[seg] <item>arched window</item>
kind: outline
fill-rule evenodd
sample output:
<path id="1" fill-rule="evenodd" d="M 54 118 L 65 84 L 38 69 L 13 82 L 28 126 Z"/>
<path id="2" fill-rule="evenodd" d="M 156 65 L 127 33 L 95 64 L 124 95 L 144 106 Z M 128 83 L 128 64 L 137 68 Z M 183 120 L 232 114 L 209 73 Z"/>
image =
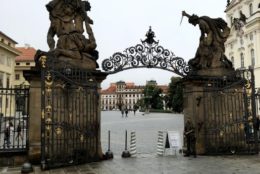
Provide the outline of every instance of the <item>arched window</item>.
<path id="1" fill-rule="evenodd" d="M 244 62 L 244 54 L 242 53 L 240 54 L 241 62 L 241 68 L 244 68 L 245 67 Z"/>
<path id="2" fill-rule="evenodd" d="M 255 56 L 254 49 L 251 49 L 250 53 L 251 51 L 251 65 L 254 66 L 255 66 Z"/>
<path id="3" fill-rule="evenodd" d="M 250 17 L 253 13 L 253 7 L 252 3 L 250 3 L 249 7 L 249 11 Z"/>

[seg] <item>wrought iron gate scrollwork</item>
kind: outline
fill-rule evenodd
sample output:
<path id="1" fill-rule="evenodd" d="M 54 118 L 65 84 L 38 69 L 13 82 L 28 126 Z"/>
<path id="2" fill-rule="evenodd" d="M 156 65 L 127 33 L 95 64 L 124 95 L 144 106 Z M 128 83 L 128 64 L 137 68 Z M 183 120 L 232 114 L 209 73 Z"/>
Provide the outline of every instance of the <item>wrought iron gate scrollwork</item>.
<path id="1" fill-rule="evenodd" d="M 98 152 L 98 144 L 99 122 L 97 115 L 98 115 L 99 98 L 97 82 L 91 72 L 86 70 L 75 67 L 66 62 L 58 61 L 52 57 L 43 57 L 40 59 L 42 71 L 42 93 L 41 134 L 41 140 L 42 146 L 41 151 L 42 159 L 42 168 L 49 168 L 89 162 L 94 159 Z"/>
<path id="2" fill-rule="evenodd" d="M 159 45 L 159 41 L 155 41 L 154 38 L 155 37 L 154 33 L 150 28 L 146 35 L 146 39 L 140 42 L 143 44 L 138 44 L 134 46 L 127 48 L 123 53 L 119 52 L 114 53 L 110 58 L 106 59 L 102 62 L 102 66 L 103 70 L 109 74 L 113 74 L 118 72 L 124 70 L 135 68 L 156 68 L 163 69 L 168 71 L 173 72 L 181 76 L 185 76 L 190 72 L 190 68 L 183 58 L 175 56 L 175 54 L 167 49 L 166 49 Z"/>

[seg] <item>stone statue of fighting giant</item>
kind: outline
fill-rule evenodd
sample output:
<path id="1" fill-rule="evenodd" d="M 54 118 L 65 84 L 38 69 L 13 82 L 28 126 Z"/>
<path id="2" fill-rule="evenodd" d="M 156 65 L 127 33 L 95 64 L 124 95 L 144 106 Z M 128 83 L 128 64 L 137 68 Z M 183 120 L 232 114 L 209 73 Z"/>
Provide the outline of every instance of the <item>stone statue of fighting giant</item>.
<path id="1" fill-rule="evenodd" d="M 96 49 L 97 45 L 95 39 L 91 26 L 90 26 L 93 22 L 86 13 L 91 9 L 90 3 L 88 1 L 76 0 L 53 0 L 47 4 L 46 7 L 49 13 L 50 25 L 47 36 L 47 41 L 49 48 L 49 53 L 53 54 L 55 58 L 59 59 L 66 62 L 73 64 L 85 69 L 94 69 L 98 68 L 98 64 L 95 62 L 98 58 L 98 52 Z M 84 30 L 88 35 L 88 39 L 84 35 Z M 57 36 L 57 42 L 55 42 L 54 36 Z M 40 57 L 43 52 L 38 53 Z"/>

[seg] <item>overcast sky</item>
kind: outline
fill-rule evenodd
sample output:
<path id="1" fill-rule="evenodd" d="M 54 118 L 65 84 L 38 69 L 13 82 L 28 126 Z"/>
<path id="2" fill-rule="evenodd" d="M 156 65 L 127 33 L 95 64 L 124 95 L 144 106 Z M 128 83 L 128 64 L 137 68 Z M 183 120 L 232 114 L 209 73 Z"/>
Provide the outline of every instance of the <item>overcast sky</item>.
<path id="1" fill-rule="evenodd" d="M 122 52 L 127 48 L 140 43 L 140 39 L 144 39 L 150 25 L 151 26 L 160 45 L 174 52 L 176 56 L 182 57 L 187 61 L 194 56 L 199 42 L 200 31 L 198 27 L 195 27 L 188 23 L 187 18 L 184 18 L 180 26 L 181 12 L 183 10 L 190 14 L 194 13 L 200 16 L 206 15 L 213 18 L 220 17 L 226 20 L 224 11 L 226 6 L 226 0 L 90 0 L 92 8 L 88 14 L 94 21 L 93 29 L 96 39 L 100 56 L 98 62 L 101 65 L 102 60 L 108 58 L 116 52 Z M 37 49 L 48 51 L 48 47 L 46 41 L 46 37 L 49 25 L 49 15 L 45 7 L 49 0 L 1 0 L 0 11 L 0 30 L 18 42 L 18 46 L 22 46 L 26 43 Z M 134 69 L 125 71 L 112 75 L 108 76 L 106 80 L 102 83 L 102 88 L 107 88 L 110 83 L 122 80 L 129 82 L 134 82 L 138 85 L 144 85 L 147 80 L 155 80 L 161 85 L 169 83 L 171 77 L 176 75 L 167 71 L 156 69 Z"/>

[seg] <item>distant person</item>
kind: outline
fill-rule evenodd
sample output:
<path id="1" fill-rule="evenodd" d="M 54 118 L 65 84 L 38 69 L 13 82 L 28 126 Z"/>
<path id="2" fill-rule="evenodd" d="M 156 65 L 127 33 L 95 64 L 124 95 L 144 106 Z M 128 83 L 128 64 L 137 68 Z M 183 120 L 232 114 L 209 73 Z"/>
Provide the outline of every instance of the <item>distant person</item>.
<path id="1" fill-rule="evenodd" d="M 122 108 L 121 111 L 122 117 L 124 117 L 124 110 Z"/>
<path id="2" fill-rule="evenodd" d="M 128 109 L 126 107 L 125 112 L 126 117 L 128 117 Z"/>
<path id="3" fill-rule="evenodd" d="M 16 140 L 20 141 L 19 140 L 20 137 L 22 142 L 23 141 L 22 130 L 20 122 L 17 127 L 17 133 Z"/>
<path id="4" fill-rule="evenodd" d="M 132 110 L 134 111 L 134 116 L 136 112 L 136 109 Z"/>
<path id="5" fill-rule="evenodd" d="M 9 126 L 10 125 L 6 126 L 4 133 L 4 142 L 3 146 L 5 147 L 6 144 L 8 149 L 11 143 L 10 140 L 10 130 Z"/>

